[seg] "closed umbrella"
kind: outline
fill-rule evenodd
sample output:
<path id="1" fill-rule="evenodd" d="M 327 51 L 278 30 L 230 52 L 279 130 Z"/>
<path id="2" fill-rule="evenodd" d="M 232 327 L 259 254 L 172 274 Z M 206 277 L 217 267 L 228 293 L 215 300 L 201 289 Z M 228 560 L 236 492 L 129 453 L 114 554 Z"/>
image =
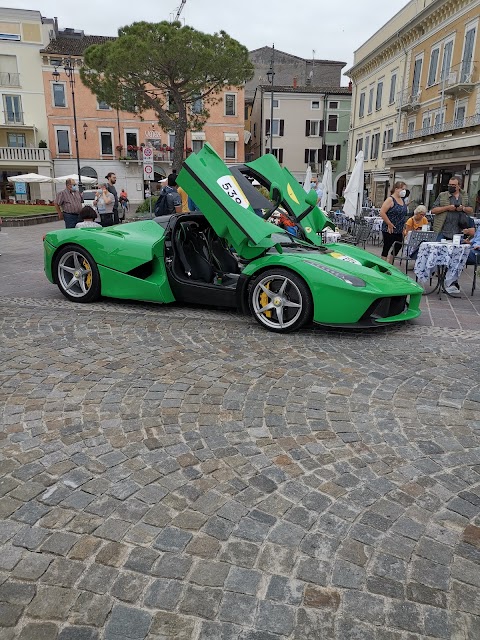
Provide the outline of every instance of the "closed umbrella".
<path id="1" fill-rule="evenodd" d="M 305 181 L 304 179 L 303 187 L 306 192 L 309 193 L 312 187 L 311 186 L 312 174 L 312 170 L 310 165 L 308 165 L 306 172 Z"/>
<path id="2" fill-rule="evenodd" d="M 81 176 L 81 180 L 78 179 L 78 174 L 72 174 L 70 175 L 62 176 L 54 178 L 53 182 L 58 183 L 65 183 L 67 179 L 74 180 L 77 182 L 81 182 L 85 185 L 92 185 L 97 183 L 97 178 L 93 178 L 85 176 Z"/>
<path id="3" fill-rule="evenodd" d="M 321 209 L 327 212 L 331 211 L 332 205 L 332 193 L 333 189 L 332 178 L 332 166 L 330 161 L 326 161 L 322 182 L 322 194 L 320 206 Z"/>
<path id="4" fill-rule="evenodd" d="M 47 183 L 52 182 L 52 178 L 45 176 L 33 173 L 26 174 L 8 177 L 8 182 L 19 183 Z"/>
<path id="5" fill-rule="evenodd" d="M 344 194 L 345 200 L 343 211 L 346 216 L 353 219 L 361 213 L 364 185 L 364 154 L 362 150 L 356 155 L 355 164 Z"/>

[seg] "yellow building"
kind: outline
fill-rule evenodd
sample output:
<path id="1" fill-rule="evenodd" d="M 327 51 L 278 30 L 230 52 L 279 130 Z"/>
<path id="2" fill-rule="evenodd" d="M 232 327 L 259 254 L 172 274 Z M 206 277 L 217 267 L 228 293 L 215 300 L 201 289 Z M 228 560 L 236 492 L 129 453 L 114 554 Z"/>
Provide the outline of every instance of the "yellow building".
<path id="1" fill-rule="evenodd" d="M 405 179 L 411 191 L 410 208 L 421 202 L 430 207 L 439 192 L 444 189 L 451 175 L 461 175 L 472 197 L 480 188 L 480 96 L 479 68 L 480 62 L 480 41 L 478 37 L 480 0 L 426 0 L 422 3 L 412 0 L 355 52 L 354 64 L 347 74 L 353 80 L 352 124 L 349 142 L 349 170 L 353 168 L 356 152 L 362 148 L 366 156 L 365 170 L 367 194 L 375 204 L 380 205 L 394 180 Z"/>

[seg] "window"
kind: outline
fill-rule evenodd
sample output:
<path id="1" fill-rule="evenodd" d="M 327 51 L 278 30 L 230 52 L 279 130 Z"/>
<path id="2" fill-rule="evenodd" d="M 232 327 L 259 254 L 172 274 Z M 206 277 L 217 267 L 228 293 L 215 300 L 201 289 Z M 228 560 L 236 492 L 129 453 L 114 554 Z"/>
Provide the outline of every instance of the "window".
<path id="1" fill-rule="evenodd" d="M 0 54 L 0 86 L 20 87 L 20 77 L 18 72 L 17 59 L 16 55 L 10 55 Z"/>
<path id="2" fill-rule="evenodd" d="M 415 120 L 411 120 L 408 122 L 407 129 L 407 133 L 412 135 L 415 129 Z"/>
<path id="3" fill-rule="evenodd" d="M 436 82 L 438 63 L 439 59 L 440 51 L 439 47 L 435 47 L 437 48 L 432 49 L 431 53 L 429 69 L 427 82 L 427 86 L 433 86 Z"/>
<path id="4" fill-rule="evenodd" d="M 369 91 L 368 108 L 368 114 L 372 113 L 373 107 L 373 101 L 374 89 L 372 86 Z"/>
<path id="5" fill-rule="evenodd" d="M 453 40 L 450 40 L 444 43 L 442 64 L 440 80 L 442 81 L 446 79 L 450 72 L 451 63 L 452 59 L 453 45 Z"/>
<path id="6" fill-rule="evenodd" d="M 461 71 L 460 82 L 470 81 L 470 77 L 472 68 L 472 62 L 475 38 L 476 30 L 476 26 L 470 26 L 466 28 L 464 46 L 462 61 Z"/>
<path id="7" fill-rule="evenodd" d="M 376 109 L 377 111 L 381 109 L 382 101 L 383 85 L 383 81 L 379 81 L 377 85 L 376 102 Z"/>
<path id="8" fill-rule="evenodd" d="M 412 95 L 415 96 L 419 95 L 420 88 L 421 70 L 422 72 L 423 57 L 419 57 L 415 59 L 413 76 L 412 91 Z"/>
<path id="9" fill-rule="evenodd" d="M 306 120 L 306 130 L 305 134 L 308 138 L 308 136 L 323 136 L 323 120 Z"/>
<path id="10" fill-rule="evenodd" d="M 360 118 L 364 116 L 365 100 L 365 92 L 362 92 L 360 95 L 359 106 L 359 116 Z"/>
<path id="11" fill-rule="evenodd" d="M 341 160 L 340 159 L 341 149 L 341 145 L 326 145 L 325 150 L 326 148 L 326 160 L 335 161 Z"/>
<path id="12" fill-rule="evenodd" d="M 125 137 L 126 157 L 132 159 L 137 159 L 138 155 L 136 148 L 138 145 L 138 131 L 131 131 L 125 130 Z"/>
<path id="13" fill-rule="evenodd" d="M 320 150 L 316 149 L 305 149 L 304 160 L 305 164 L 316 165 Z"/>
<path id="14" fill-rule="evenodd" d="M 8 147 L 13 148 L 26 148 L 26 141 L 25 134 L 19 133 L 8 133 L 7 139 L 8 141 Z"/>
<path id="15" fill-rule="evenodd" d="M 204 145 L 204 141 L 202 140 L 192 140 L 192 150 L 195 154 L 196 153 L 200 152 Z"/>
<path id="16" fill-rule="evenodd" d="M 444 123 L 445 114 L 445 110 L 438 110 L 434 115 L 434 126 L 440 125 Z"/>
<path id="17" fill-rule="evenodd" d="M 111 131 L 100 131 L 101 153 L 103 155 L 113 155 L 113 136 Z"/>
<path id="18" fill-rule="evenodd" d="M 355 155 L 356 155 L 361 151 L 363 150 L 363 137 L 359 138 L 358 138 L 356 142 L 356 146 Z"/>
<path id="19" fill-rule="evenodd" d="M 0 33 L 0 39 L 5 40 L 9 40 L 20 41 L 21 39 L 20 35 L 19 34 L 5 33 Z"/>
<path id="20" fill-rule="evenodd" d="M 369 159 L 369 150 L 370 140 L 370 136 L 368 133 L 365 137 L 364 154 L 364 159 L 367 160 Z"/>
<path id="21" fill-rule="evenodd" d="M 272 132 L 274 136 L 283 136 L 284 134 L 284 120 L 282 119 L 274 119 L 273 122 Z M 270 134 L 270 119 L 266 119 L 266 135 L 269 136 Z"/>
<path id="22" fill-rule="evenodd" d="M 273 101 L 273 108 L 279 108 L 279 100 L 274 98 Z"/>
<path id="23" fill-rule="evenodd" d="M 311 104 L 311 109 L 320 109 L 320 102 L 318 101 L 312 101 Z"/>
<path id="24" fill-rule="evenodd" d="M 226 93 L 225 96 L 224 100 L 225 104 L 225 115 L 230 116 L 235 116 L 236 114 L 236 94 L 232 94 Z M 230 156 L 225 156 L 228 157 Z"/>
<path id="25" fill-rule="evenodd" d="M 57 149 L 59 154 L 69 154 L 70 152 L 69 129 L 62 129 L 58 128 L 60 129 L 56 129 Z"/>
<path id="26" fill-rule="evenodd" d="M 53 105 L 56 107 L 66 107 L 65 83 L 52 83 L 53 101 Z"/>
<path id="27" fill-rule="evenodd" d="M 461 101 L 456 104 L 454 118 L 456 127 L 457 126 L 463 126 L 464 124 L 466 114 L 467 102 L 465 101 Z"/>
<path id="28" fill-rule="evenodd" d="M 374 134 L 373 134 L 372 138 L 371 149 L 371 159 L 377 159 L 378 157 L 379 149 L 380 137 L 380 133 L 378 132 Z"/>
<path id="29" fill-rule="evenodd" d="M 389 104 L 393 104 L 395 101 L 396 86 L 397 74 L 393 73 L 391 77 L 390 87 L 389 98 Z"/>
<path id="30" fill-rule="evenodd" d="M 7 124 L 17 123 L 18 124 L 23 124 L 23 114 L 22 110 L 21 97 L 12 95 L 4 95 L 5 120 Z"/>
<path id="31" fill-rule="evenodd" d="M 225 158 L 228 159 L 235 159 L 236 157 L 236 142 L 232 141 L 226 141 L 225 144 Z"/>
<path id="32" fill-rule="evenodd" d="M 339 102 L 337 101 L 332 101 L 328 103 L 329 110 L 330 109 L 338 109 L 339 105 Z"/>
<path id="33" fill-rule="evenodd" d="M 426 113 L 428 114 L 424 114 L 422 118 L 422 129 L 426 129 L 430 127 L 431 125 L 431 117 L 430 113 Z"/>
<path id="34" fill-rule="evenodd" d="M 192 103 L 191 108 L 191 112 L 194 114 L 200 114 L 203 110 L 203 102 L 201 98 L 196 98 Z"/>
<path id="35" fill-rule="evenodd" d="M 108 104 L 108 103 L 102 100 L 99 100 L 98 103 L 98 109 L 101 110 L 110 110 L 111 108 Z"/>
<path id="36" fill-rule="evenodd" d="M 267 148 L 265 153 L 272 153 L 281 165 L 283 162 L 283 149 L 274 148 L 271 152 L 269 148 Z"/>
<path id="37" fill-rule="evenodd" d="M 338 131 L 338 115 L 336 114 L 329 114 L 328 119 L 327 131 L 331 132 L 335 132 Z"/>

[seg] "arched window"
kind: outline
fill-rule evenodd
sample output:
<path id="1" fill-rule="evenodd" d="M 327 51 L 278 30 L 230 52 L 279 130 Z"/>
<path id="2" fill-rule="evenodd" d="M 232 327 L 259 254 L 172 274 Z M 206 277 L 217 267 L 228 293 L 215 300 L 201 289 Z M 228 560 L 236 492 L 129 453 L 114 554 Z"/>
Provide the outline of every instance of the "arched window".
<path id="1" fill-rule="evenodd" d="M 98 175 L 96 171 L 92 167 L 86 166 L 81 168 L 81 175 L 87 177 L 98 179 Z"/>

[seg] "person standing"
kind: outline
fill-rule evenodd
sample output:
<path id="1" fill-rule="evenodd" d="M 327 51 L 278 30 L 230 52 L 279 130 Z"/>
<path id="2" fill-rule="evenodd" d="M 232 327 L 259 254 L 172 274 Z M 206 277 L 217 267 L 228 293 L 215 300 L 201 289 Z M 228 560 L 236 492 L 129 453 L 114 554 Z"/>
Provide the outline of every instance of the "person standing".
<path id="1" fill-rule="evenodd" d="M 470 228 L 470 222 L 467 216 L 472 215 L 473 209 L 470 205 L 468 195 L 466 191 L 460 188 L 460 179 L 453 175 L 448 182 L 448 190 L 440 193 L 433 205 L 431 212 L 434 216 L 433 225 L 433 230 L 437 235 L 438 240 L 443 238 L 452 239 L 455 234 L 461 233 L 465 229 Z"/>
<path id="2" fill-rule="evenodd" d="M 160 195 L 156 203 L 154 211 L 155 215 L 170 215 L 176 213 L 182 213 L 182 203 L 181 198 L 177 190 L 176 175 L 177 174 L 173 173 L 168 175 L 167 181 L 167 185 L 161 190 Z"/>
<path id="3" fill-rule="evenodd" d="M 57 194 L 54 203 L 55 208 L 58 214 L 59 220 L 64 220 L 65 224 L 65 228 L 75 228 L 76 224 L 80 221 L 79 215 L 82 209 L 82 205 L 83 199 L 78 190 L 78 186 L 75 179 L 66 179 L 66 188 Z"/>
<path id="4" fill-rule="evenodd" d="M 401 181 L 397 181 L 391 190 L 391 194 L 384 202 L 380 210 L 380 216 L 383 220 L 382 228 L 383 240 L 383 246 L 381 256 L 383 259 L 392 264 L 402 245 L 403 239 L 403 231 L 407 214 L 407 205 L 405 204 L 406 190 L 406 184 Z"/>
<path id="5" fill-rule="evenodd" d="M 119 202 L 117 193 L 115 185 L 116 183 L 116 175 L 114 172 L 110 172 L 104 177 L 107 181 L 106 186 L 107 184 L 107 190 L 112 194 L 114 198 L 113 211 L 113 224 L 119 224 L 119 217 L 118 210 Z"/>
<path id="6" fill-rule="evenodd" d="M 99 186 L 94 202 L 97 208 L 99 214 L 102 227 L 112 226 L 114 224 L 113 206 L 114 208 L 114 196 L 108 189 L 108 182 Z"/>

